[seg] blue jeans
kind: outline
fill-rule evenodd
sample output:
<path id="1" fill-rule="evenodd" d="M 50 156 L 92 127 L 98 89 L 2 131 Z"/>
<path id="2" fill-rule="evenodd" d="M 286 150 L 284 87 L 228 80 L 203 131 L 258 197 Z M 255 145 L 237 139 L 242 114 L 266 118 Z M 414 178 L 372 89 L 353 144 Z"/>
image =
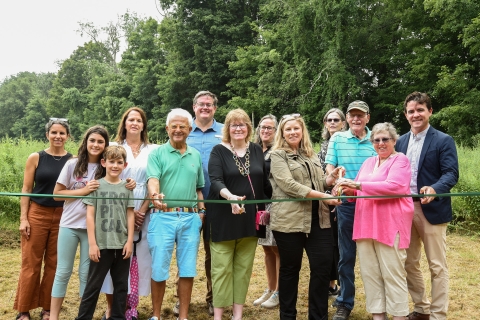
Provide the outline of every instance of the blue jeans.
<path id="1" fill-rule="evenodd" d="M 340 286 L 340 295 L 336 298 L 337 305 L 342 305 L 348 309 L 352 310 L 354 306 L 355 290 L 355 275 L 354 270 L 356 259 L 356 242 L 352 240 L 353 232 L 353 227 L 355 208 L 355 202 L 343 201 L 342 205 L 337 207 L 338 237 L 340 256 L 338 267 Z"/>

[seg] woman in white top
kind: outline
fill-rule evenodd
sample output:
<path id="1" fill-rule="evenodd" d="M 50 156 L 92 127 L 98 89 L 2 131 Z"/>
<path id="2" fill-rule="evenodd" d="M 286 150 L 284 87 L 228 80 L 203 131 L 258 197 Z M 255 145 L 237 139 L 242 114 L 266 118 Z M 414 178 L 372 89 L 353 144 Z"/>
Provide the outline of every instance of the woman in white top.
<path id="1" fill-rule="evenodd" d="M 123 146 L 127 152 L 127 166 L 122 173 L 122 177 L 132 177 L 136 182 L 136 188 L 134 189 L 135 205 L 134 211 L 135 215 L 135 224 L 136 230 L 134 238 L 138 240 L 138 230 L 142 230 L 142 239 L 136 246 L 136 251 L 138 259 L 139 275 L 138 292 L 140 296 L 148 296 L 150 293 L 151 269 L 151 257 L 146 239 L 150 217 L 147 213 L 149 204 L 149 200 L 139 200 L 146 197 L 147 193 L 146 180 L 146 168 L 149 153 L 159 145 L 149 143 L 147 129 L 147 119 L 144 111 L 137 107 L 131 107 L 123 115 L 118 127 L 115 143 Z M 102 319 L 108 319 L 110 315 L 111 306 L 113 302 L 113 287 L 110 274 L 108 274 L 105 280 L 101 291 L 106 294 L 107 302 L 107 309 L 105 314 Z"/>

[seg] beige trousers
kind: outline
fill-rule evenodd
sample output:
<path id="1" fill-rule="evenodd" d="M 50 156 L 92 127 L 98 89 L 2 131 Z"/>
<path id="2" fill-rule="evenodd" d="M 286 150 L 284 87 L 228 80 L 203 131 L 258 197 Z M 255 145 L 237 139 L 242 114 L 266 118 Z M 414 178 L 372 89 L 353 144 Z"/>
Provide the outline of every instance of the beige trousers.
<path id="1" fill-rule="evenodd" d="M 414 202 L 414 215 L 410 246 L 407 250 L 407 258 L 405 268 L 407 272 L 407 280 L 409 292 L 415 305 L 414 311 L 424 314 L 430 314 L 430 319 L 441 320 L 446 319 L 448 304 L 448 282 L 449 280 L 446 257 L 446 234 L 447 224 L 432 225 L 426 220 L 421 207 L 420 202 Z M 432 303 L 428 300 L 426 292 L 424 280 L 420 268 L 422 241 L 431 274 L 431 293 Z"/>
<path id="2" fill-rule="evenodd" d="M 395 316 L 405 316 L 409 313 L 408 300 L 408 295 L 405 266 L 405 262 L 407 255 L 405 249 L 398 249 L 399 237 L 398 233 L 393 247 L 389 246 L 372 239 L 365 239 L 357 240 L 357 250 L 359 258 L 361 275 L 363 280 L 366 298 L 366 308 L 368 312 L 378 314 L 386 312 Z"/>

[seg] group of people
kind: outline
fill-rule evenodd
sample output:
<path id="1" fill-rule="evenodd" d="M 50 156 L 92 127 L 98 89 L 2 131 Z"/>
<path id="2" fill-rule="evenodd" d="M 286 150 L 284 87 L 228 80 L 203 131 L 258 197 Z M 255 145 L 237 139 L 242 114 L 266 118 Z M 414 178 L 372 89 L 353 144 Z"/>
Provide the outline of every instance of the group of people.
<path id="1" fill-rule="evenodd" d="M 368 312 L 376 319 L 386 319 L 389 313 L 396 320 L 446 319 L 448 304 L 448 274 L 446 260 L 446 227 L 452 216 L 450 197 L 434 197 L 438 193 L 448 193 L 458 180 L 458 163 L 454 139 L 428 125 L 433 110 L 428 95 L 414 91 L 404 101 L 404 113 L 411 126 L 410 132 L 399 137 L 391 123 L 378 123 L 369 131 L 370 108 L 365 102 L 357 100 L 348 105 L 346 115 L 339 109 L 329 109 L 324 118 L 323 142 L 319 155 L 315 153 L 305 121 L 300 114 L 283 115 L 278 122 L 274 115 L 263 116 L 255 130 L 247 113 L 241 109 L 230 110 L 223 125 L 214 119 L 218 101 L 213 93 L 200 90 L 193 99 L 194 118 L 186 109 L 172 109 L 166 119 L 167 143 L 160 145 L 149 144 L 146 114 L 136 106 L 124 112 L 114 142 L 110 143 L 107 131 L 98 125 L 86 131 L 75 158 L 64 149 L 70 133 L 67 119 L 51 118 L 45 128 L 50 147 L 30 156 L 27 161 L 22 192 L 55 195 L 51 197 L 21 197 L 22 265 L 14 308 L 19 311 L 18 320 L 30 319 L 30 310 L 41 307 L 41 319 L 58 319 L 72 270 L 76 249 L 80 243 L 79 293 L 82 298 L 77 319 L 92 319 L 100 292 L 106 293 L 107 307 L 103 319 L 125 319 L 129 286 L 129 269 L 133 240 L 138 238 L 139 295 L 152 295 L 152 320 L 161 319 L 162 305 L 174 248 L 177 261 L 177 301 L 173 309 L 179 320 L 187 319 L 194 278 L 197 274 L 197 255 L 203 229 L 207 286 L 206 301 L 209 315 L 221 320 L 226 307 L 232 307 L 232 320 L 242 320 L 257 245 L 262 245 L 265 254 L 266 290 L 253 304 L 268 308 L 279 306 L 279 319 L 296 319 L 298 287 L 304 249 L 310 266 L 308 309 L 308 319 L 328 319 L 328 297 L 336 295 L 334 320 L 349 319 L 355 296 L 355 263 L 357 247 Z M 423 242 L 432 278 L 432 303 L 428 300 L 419 264 Z M 264 225 L 257 220 L 258 211 L 269 211 L 270 221 Z M 411 313 L 408 307 L 408 293 L 416 305 Z"/>

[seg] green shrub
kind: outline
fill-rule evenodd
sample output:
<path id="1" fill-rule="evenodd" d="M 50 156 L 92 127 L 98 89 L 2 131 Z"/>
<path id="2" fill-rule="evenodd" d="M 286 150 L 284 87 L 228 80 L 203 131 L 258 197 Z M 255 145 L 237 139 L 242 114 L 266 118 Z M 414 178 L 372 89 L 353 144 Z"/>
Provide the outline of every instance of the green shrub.
<path id="1" fill-rule="evenodd" d="M 470 233 L 480 233 L 480 196 L 460 196 L 452 198 L 454 218 L 450 225 L 450 227 L 460 231 L 464 231 Z M 480 192 L 480 172 L 476 170 L 477 166 L 480 162 L 480 149 L 475 149 L 467 148 L 459 146 L 457 149 L 459 161 L 460 175 L 459 181 L 452 191 L 454 193 L 465 193 Z"/>

